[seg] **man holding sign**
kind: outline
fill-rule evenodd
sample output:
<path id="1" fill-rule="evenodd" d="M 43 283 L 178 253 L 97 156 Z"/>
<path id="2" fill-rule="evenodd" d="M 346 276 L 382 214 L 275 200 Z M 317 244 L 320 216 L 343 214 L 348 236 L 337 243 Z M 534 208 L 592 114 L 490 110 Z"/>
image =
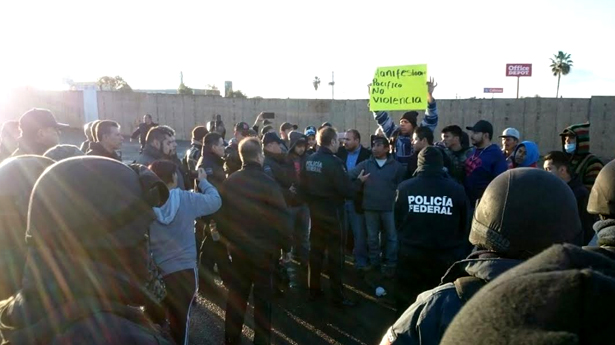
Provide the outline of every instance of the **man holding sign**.
<path id="1" fill-rule="evenodd" d="M 432 78 L 427 82 L 427 65 L 413 65 L 412 66 L 384 67 L 377 70 L 370 88 L 370 108 L 374 113 L 374 117 L 382 129 L 386 137 L 392 142 L 393 154 L 396 160 L 406 167 L 410 158 L 413 154 L 412 135 L 417 125 L 418 112 L 412 109 L 421 109 L 427 104 L 425 115 L 420 125 L 429 128 L 433 133 L 438 123 L 438 115 L 436 103 L 432 95 L 437 84 Z M 412 110 L 403 114 L 399 122 L 399 126 L 395 124 L 387 112 L 393 110 Z"/>

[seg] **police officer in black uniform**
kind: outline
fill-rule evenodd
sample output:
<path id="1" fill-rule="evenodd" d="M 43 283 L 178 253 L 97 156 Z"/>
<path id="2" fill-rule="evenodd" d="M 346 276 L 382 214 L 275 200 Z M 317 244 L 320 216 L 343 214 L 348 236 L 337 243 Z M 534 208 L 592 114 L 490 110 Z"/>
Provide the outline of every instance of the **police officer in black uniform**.
<path id="1" fill-rule="evenodd" d="M 198 126 L 193 129 L 192 134 L 192 139 L 190 148 L 187 151 L 182 163 L 183 163 L 185 169 L 190 173 L 191 179 L 195 179 L 197 175 L 197 170 L 196 166 L 201 156 L 203 148 L 203 140 L 205 136 L 208 132 L 205 126 Z"/>
<path id="2" fill-rule="evenodd" d="M 311 249 L 309 261 L 310 273 L 310 299 L 317 299 L 323 295 L 320 285 L 320 277 L 325 251 L 328 250 L 330 285 L 332 293 L 333 303 L 338 306 L 354 306 L 354 302 L 346 298 L 343 289 L 342 279 L 343 259 L 343 208 L 345 199 L 353 199 L 360 186 L 369 176 L 362 173 L 358 176 L 358 180 L 353 183 L 348 176 L 344 164 L 338 157 L 334 156 L 339 147 L 336 130 L 331 127 L 324 127 L 319 130 L 317 137 L 319 147 L 318 151 L 307 158 L 300 183 L 300 192 L 308 203 L 312 222 L 310 239 Z"/>
<path id="3" fill-rule="evenodd" d="M 443 168 L 443 155 L 439 149 L 431 146 L 423 149 L 418 156 L 418 165 L 414 178 L 402 182 L 398 187 L 398 193 L 395 205 L 395 216 L 398 232 L 399 250 L 395 292 L 399 317 L 413 301 L 419 293 L 437 285 L 452 263 L 463 258 L 468 254 L 470 247 L 468 240 L 469 232 L 468 222 L 469 210 L 467 198 L 463 187 L 448 176 Z"/>
<path id="4" fill-rule="evenodd" d="M 226 247 L 223 243 L 215 227 L 214 216 L 199 218 L 196 223 L 196 239 L 199 250 L 198 256 L 199 278 L 199 286 L 201 291 L 215 290 L 214 275 L 214 265 L 218 263 L 218 270 L 223 281 L 225 280 L 228 266 L 228 256 L 226 251 Z M 210 132 L 203 138 L 203 149 L 200 160 L 197 164 L 197 168 L 203 168 L 208 176 L 208 180 L 219 192 L 226 177 L 223 166 L 224 164 L 224 141 L 221 135 L 216 132 Z"/>
<path id="5" fill-rule="evenodd" d="M 239 144 L 244 138 L 249 137 L 249 132 L 250 128 L 246 122 L 240 122 L 235 125 L 234 136 L 225 150 L 225 160 L 224 169 L 227 175 L 228 176 L 242 168 L 242 163 L 240 159 L 238 147 Z"/>
<path id="6" fill-rule="evenodd" d="M 242 326 L 251 289 L 253 293 L 254 319 L 254 344 L 269 344 L 271 340 L 271 316 L 272 274 L 273 267 L 279 255 L 280 246 L 288 253 L 290 249 L 290 239 L 287 235 L 287 208 L 282 194 L 275 181 L 265 174 L 262 165 L 264 160 L 260 141 L 255 138 L 247 138 L 240 143 L 239 150 L 243 164 L 242 169 L 233 174 L 224 182 L 222 190 L 223 204 L 219 217 L 220 231 L 228 240 L 232 261 L 229 282 L 229 290 L 226 306 L 225 331 L 225 344 L 241 344 Z M 290 255 L 286 255 L 284 261 L 290 261 Z"/>

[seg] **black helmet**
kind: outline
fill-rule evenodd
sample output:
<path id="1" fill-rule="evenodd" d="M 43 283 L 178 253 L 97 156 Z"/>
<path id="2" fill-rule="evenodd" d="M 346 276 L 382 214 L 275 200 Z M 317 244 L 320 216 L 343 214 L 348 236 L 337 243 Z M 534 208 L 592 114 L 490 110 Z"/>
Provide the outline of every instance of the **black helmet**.
<path id="1" fill-rule="evenodd" d="M 41 295 L 48 294 L 47 287 L 69 285 L 72 293 L 83 292 L 105 298 L 116 298 L 120 295 L 132 301 L 137 297 L 144 298 L 143 286 L 148 274 L 147 264 L 148 260 L 146 237 L 148 227 L 155 218 L 152 206 L 159 206 L 160 199 L 151 197 L 152 191 L 165 185 L 159 180 L 145 183 L 139 172 L 115 160 L 96 156 L 71 157 L 55 164 L 41 175 L 32 193 L 28 218 L 27 241 L 29 246 L 28 263 L 25 267 L 23 289 L 37 289 Z M 109 288 L 110 284 L 116 284 L 118 288 Z"/>
<path id="2" fill-rule="evenodd" d="M 513 257 L 524 258 L 535 255 L 555 243 L 570 243 L 582 246 L 583 234 L 575 198 L 571 189 L 562 181 L 554 175 L 537 168 L 518 168 L 503 173 L 494 179 L 488 186 L 475 211 L 470 234 L 470 242 L 480 247 Z"/>
<path id="3" fill-rule="evenodd" d="M 604 166 L 598 175 L 592 188 L 589 198 L 587 209 L 588 213 L 593 214 L 606 216 L 609 218 L 615 218 L 615 161 L 612 161 Z"/>

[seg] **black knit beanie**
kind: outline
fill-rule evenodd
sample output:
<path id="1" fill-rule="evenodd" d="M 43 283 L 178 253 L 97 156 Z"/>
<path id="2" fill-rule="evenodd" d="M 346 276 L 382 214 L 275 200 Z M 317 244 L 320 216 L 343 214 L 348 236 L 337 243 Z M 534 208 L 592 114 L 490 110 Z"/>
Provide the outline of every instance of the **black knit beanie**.
<path id="1" fill-rule="evenodd" d="M 418 114 L 416 111 L 410 111 L 403 114 L 400 120 L 403 119 L 404 119 L 408 121 L 415 127 L 417 126 L 417 122 Z"/>

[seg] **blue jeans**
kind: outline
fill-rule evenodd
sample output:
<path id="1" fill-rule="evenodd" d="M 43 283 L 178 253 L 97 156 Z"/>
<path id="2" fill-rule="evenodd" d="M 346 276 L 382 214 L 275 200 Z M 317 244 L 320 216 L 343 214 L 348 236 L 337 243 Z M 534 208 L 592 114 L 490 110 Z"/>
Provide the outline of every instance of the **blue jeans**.
<path id="1" fill-rule="evenodd" d="M 310 244 L 309 233 L 310 235 L 309 222 L 310 222 L 309 209 L 307 205 L 302 205 L 295 207 L 289 207 L 291 223 L 293 254 L 298 261 L 303 265 L 307 266 L 309 258 Z"/>
<path id="2" fill-rule="evenodd" d="M 354 242 L 353 255 L 355 259 L 355 268 L 362 268 L 367 266 L 368 257 L 366 240 L 367 238 L 364 216 L 355 212 L 354 201 L 350 200 L 345 202 L 346 220 L 346 229 L 350 228 L 353 232 Z"/>
<path id="3" fill-rule="evenodd" d="M 371 211 L 365 210 L 365 220 L 367 229 L 368 237 L 369 258 L 372 265 L 380 265 L 381 261 L 380 257 L 381 251 L 379 236 L 382 230 L 383 237 L 386 236 L 386 243 L 384 257 L 386 267 L 395 267 L 397 263 L 398 244 L 397 233 L 394 222 L 394 215 L 392 211 Z"/>

